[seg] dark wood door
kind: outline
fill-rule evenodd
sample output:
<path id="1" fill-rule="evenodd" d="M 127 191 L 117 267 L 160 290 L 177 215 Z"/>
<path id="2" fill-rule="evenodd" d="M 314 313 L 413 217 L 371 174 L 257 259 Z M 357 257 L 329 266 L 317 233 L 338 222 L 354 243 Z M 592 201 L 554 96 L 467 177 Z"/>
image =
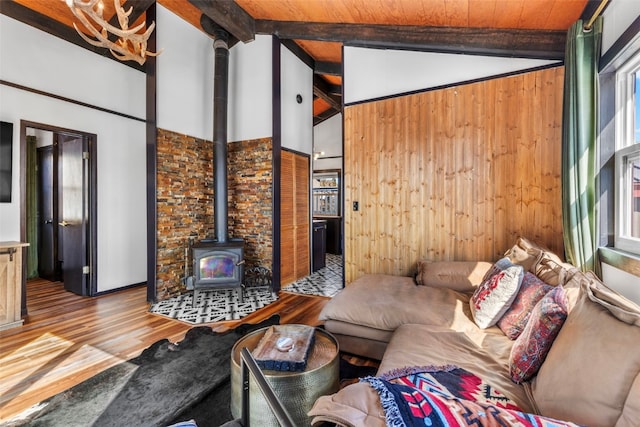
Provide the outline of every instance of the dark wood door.
<path id="1" fill-rule="evenodd" d="M 59 231 L 59 256 L 61 261 L 64 285 L 65 289 L 79 295 L 88 295 L 87 279 L 88 259 L 87 243 L 88 229 L 88 173 L 86 165 L 86 153 L 88 153 L 88 144 L 87 139 L 80 136 L 75 136 L 56 134 L 53 141 L 57 141 L 59 159 L 58 163 Z"/>
<path id="2" fill-rule="evenodd" d="M 38 188 L 38 207 L 39 219 L 38 254 L 38 276 L 44 278 L 54 281 L 61 280 L 61 274 L 59 266 L 57 262 L 58 258 L 57 249 L 57 233 L 58 225 L 57 204 L 54 181 L 54 152 L 53 145 L 42 147 L 37 149 L 37 160 L 38 168 L 37 172 Z"/>

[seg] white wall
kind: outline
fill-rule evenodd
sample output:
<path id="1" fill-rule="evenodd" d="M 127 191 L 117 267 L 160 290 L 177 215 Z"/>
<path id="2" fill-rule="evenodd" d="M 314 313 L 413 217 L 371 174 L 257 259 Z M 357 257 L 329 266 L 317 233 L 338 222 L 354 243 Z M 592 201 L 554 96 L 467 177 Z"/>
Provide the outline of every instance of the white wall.
<path id="1" fill-rule="evenodd" d="M 313 161 L 313 170 L 342 169 L 343 156 L 342 119 L 342 114 L 336 114 L 336 115 L 322 122 L 314 127 L 314 152 L 321 151 L 325 154 L 321 157 L 332 157 L 330 158 L 319 158 Z"/>
<path id="2" fill-rule="evenodd" d="M 230 50 L 228 132 L 228 141 L 248 140 L 273 136 L 272 46 L 272 36 L 257 35 L 255 40 L 247 44 L 239 43 Z M 282 81 L 281 88 L 282 110 L 282 146 L 302 152 L 311 154 L 312 149 L 312 130 L 313 126 L 312 109 L 312 91 L 313 71 L 282 45 L 281 50 L 281 72 Z M 303 98 L 302 105 L 296 102 L 296 94 L 301 94 Z"/>
<path id="3" fill-rule="evenodd" d="M 157 57 L 157 122 L 159 128 L 207 140 L 213 140 L 213 89 L 214 63 L 213 40 L 203 33 L 167 9 L 159 5 L 157 9 L 157 46 L 164 51 Z"/>
<path id="4" fill-rule="evenodd" d="M 254 41 L 246 44 L 238 43 L 230 49 L 229 70 L 228 142 L 271 137 L 273 133 L 272 116 L 272 36 L 258 35 Z"/>
<path id="5" fill-rule="evenodd" d="M 282 138 L 280 146 L 311 155 L 313 148 L 313 70 L 300 60 L 285 46 L 281 46 L 281 106 L 282 110 L 281 117 L 282 121 L 281 126 Z M 296 97 L 299 93 L 302 97 L 302 103 L 297 104 Z"/>
<path id="6" fill-rule="evenodd" d="M 4 80 L 77 100 L 144 119 L 145 109 L 145 99 L 139 95 L 144 93 L 144 74 L 129 67 L 123 66 L 117 62 L 90 52 L 1 14 L 0 17 L 0 74 Z M 7 103 L 2 101 L 3 107 Z"/>
<path id="7" fill-rule="evenodd" d="M 631 24 L 636 19 L 640 16 L 640 1 L 636 0 L 616 0 L 609 3 L 603 15 L 602 53 L 606 53 L 615 42 Z"/>
<path id="8" fill-rule="evenodd" d="M 345 46 L 343 54 L 344 60 L 344 81 L 343 90 L 346 104 L 350 103 L 451 84 L 552 64 L 558 61 L 511 58 L 488 57 L 473 55 L 464 55 L 398 50 L 373 49 Z"/>
<path id="9" fill-rule="evenodd" d="M 638 304 L 640 304 L 640 278 L 624 271 L 607 264 L 602 264 L 602 278 L 604 283 L 611 288 Z"/>
<path id="10" fill-rule="evenodd" d="M 20 121 L 24 120 L 97 134 L 97 152 L 98 258 L 98 290 L 102 291 L 146 280 L 146 244 L 145 123 L 2 85 L 0 89 L 0 120 L 14 123 L 13 191 L 16 196 L 10 204 L 0 204 L 0 240 L 20 240 L 20 218 L 24 213 L 20 212 L 19 181 L 19 160 Z M 59 39 L 0 14 L 0 79 L 141 118 L 145 116 L 145 74 Z"/>

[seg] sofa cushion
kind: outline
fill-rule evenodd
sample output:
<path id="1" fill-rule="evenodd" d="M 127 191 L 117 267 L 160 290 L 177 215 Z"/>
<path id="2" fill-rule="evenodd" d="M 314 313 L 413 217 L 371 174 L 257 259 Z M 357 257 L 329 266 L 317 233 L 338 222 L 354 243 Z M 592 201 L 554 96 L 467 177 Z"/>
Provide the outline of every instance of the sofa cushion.
<path id="1" fill-rule="evenodd" d="M 481 283 L 487 271 L 491 268 L 492 264 L 487 262 L 445 261 L 437 261 L 421 260 L 417 262 L 416 284 L 434 287 L 444 287 L 463 292 L 473 292 L 477 286 Z"/>
<path id="2" fill-rule="evenodd" d="M 469 310 L 469 295 L 449 289 L 415 285 L 414 278 L 398 276 L 377 274 L 362 276 L 354 281 L 332 298 L 331 302 L 324 306 L 319 316 L 322 321 L 333 320 L 373 328 L 379 331 L 393 331 L 403 324 L 414 323 L 445 325 L 455 328 L 465 328 L 474 327 Z"/>
<path id="3" fill-rule="evenodd" d="M 504 256 L 509 258 L 512 263 L 519 264 L 523 266 L 525 270 L 535 273 L 534 266 L 539 261 L 542 256 L 543 250 L 539 246 L 525 238 L 519 237 L 513 247 L 505 252 Z"/>
<path id="4" fill-rule="evenodd" d="M 322 426 L 328 423 L 335 424 L 339 426 L 354 427 L 366 426 L 371 427 L 386 427 L 386 423 L 385 414 L 380 404 L 377 392 L 366 383 L 355 383 L 349 385 L 336 394 L 321 397 L 317 399 L 312 408 L 308 413 L 309 417 L 313 417 L 311 425 L 315 426 L 317 425 Z"/>
<path id="5" fill-rule="evenodd" d="M 510 356 L 509 362 L 511 378 L 516 383 L 521 383 L 530 379 L 536 374 L 544 361 L 567 316 L 566 305 L 566 296 L 563 288 L 558 286 L 543 297 L 535 306 L 524 329 L 513 345 Z"/>
<path id="6" fill-rule="evenodd" d="M 531 393 L 540 412 L 545 415 L 590 425 L 625 426 L 634 425 L 632 420 L 635 415 L 636 426 L 640 409 L 640 327 L 619 320 L 603 305 L 598 302 L 592 289 L 600 287 L 597 282 L 583 279 L 579 296 L 575 305 L 570 311 L 564 324 L 536 377 L 531 384 Z M 625 309 L 636 316 L 640 315 L 640 307 L 629 304 Z"/>
<path id="7" fill-rule="evenodd" d="M 518 337 L 525 327 L 533 309 L 540 299 L 546 294 L 554 288 L 545 283 L 532 273 L 527 271 L 524 275 L 522 283 L 518 292 L 514 300 L 509 308 L 496 324 L 510 339 L 514 340 Z"/>
<path id="8" fill-rule="evenodd" d="M 533 408 L 522 386 L 513 383 L 510 379 L 507 365 L 511 347 L 513 343 L 496 327 L 483 330 L 474 327 L 474 332 L 463 333 L 432 325 L 406 324 L 399 327 L 393 335 L 378 370 L 378 375 L 396 371 L 410 367 L 455 365 L 481 378 L 515 402 L 524 412 L 532 412 Z M 322 421 L 328 421 L 343 426 L 385 426 L 385 414 L 376 391 L 366 383 L 361 382 L 349 385 L 331 396 L 323 396 L 318 399 L 309 413 L 314 418 L 313 425 L 320 425 Z"/>
<path id="9" fill-rule="evenodd" d="M 445 327 L 426 325 L 408 324 L 400 327 L 393 335 L 378 369 L 378 375 L 409 367 L 452 365 L 466 370 L 481 378 L 511 399 L 524 411 L 531 412 L 532 406 L 523 386 L 512 382 L 509 375 L 508 360 L 513 343 L 496 326 L 483 330 L 475 327 L 473 331 L 462 332 L 450 330 Z"/>
<path id="10" fill-rule="evenodd" d="M 360 327 L 361 329 L 353 329 L 356 325 L 333 320 L 329 320 L 324 323 L 325 330 L 331 333 L 338 342 L 340 351 L 357 355 L 376 360 L 382 359 L 388 343 L 392 335 L 393 331 L 381 331 L 365 327 Z M 372 338 L 371 335 L 380 335 L 376 338 Z M 383 332 L 386 336 L 382 336 Z"/>
<path id="11" fill-rule="evenodd" d="M 518 292 L 523 279 L 523 267 L 520 265 L 512 264 L 508 258 L 503 258 L 495 263 L 495 264 L 487 273 L 483 281 L 474 292 L 470 300 L 470 307 L 475 323 L 482 329 L 495 325 L 496 323 L 510 307 Z"/>
<path id="12" fill-rule="evenodd" d="M 586 287 L 587 295 L 591 300 L 603 306 L 615 317 L 623 322 L 637 326 L 640 326 L 640 314 L 637 310 L 638 305 L 611 289 L 603 283 L 591 272 L 587 272 L 583 274 L 588 283 L 588 287 Z"/>
<path id="13" fill-rule="evenodd" d="M 377 341 L 387 343 L 390 341 L 393 331 L 374 328 L 369 326 L 365 326 L 349 322 L 345 322 L 333 319 L 329 319 L 324 322 L 325 329 L 329 330 L 331 333 L 364 338 L 368 340 Z"/>
<path id="14" fill-rule="evenodd" d="M 564 284 L 570 271 L 577 271 L 573 265 L 564 262 L 559 256 L 547 249 L 525 238 L 519 237 L 512 248 L 505 252 L 505 256 L 509 258 L 514 263 L 523 265 L 524 269 L 534 274 L 546 283 L 555 286 L 560 284 Z"/>

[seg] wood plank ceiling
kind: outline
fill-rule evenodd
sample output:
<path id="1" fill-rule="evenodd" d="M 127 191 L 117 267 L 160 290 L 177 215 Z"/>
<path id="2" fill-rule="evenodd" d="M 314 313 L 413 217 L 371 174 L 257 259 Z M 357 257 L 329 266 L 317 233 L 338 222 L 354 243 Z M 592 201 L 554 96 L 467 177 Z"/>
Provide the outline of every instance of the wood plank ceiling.
<path id="1" fill-rule="evenodd" d="M 314 69 L 314 123 L 318 123 L 341 111 L 342 57 L 342 45 L 412 50 L 553 59 L 563 59 L 566 30 L 578 19 L 589 20 L 602 0 L 234 0 L 158 0 L 157 2 L 201 30 L 207 32 L 201 25 L 201 15 L 205 15 L 241 42 L 249 42 L 258 34 L 274 34 Z M 73 17 L 63 0 L 0 0 L 0 12 L 104 55 L 109 54 L 87 45 L 76 34 L 72 27 Z M 134 6 L 135 19 L 144 20 L 144 11 L 155 1 L 151 0 L 118 0 L 127 7 Z M 114 16 L 114 9 L 112 0 L 104 0 L 104 17 Z"/>

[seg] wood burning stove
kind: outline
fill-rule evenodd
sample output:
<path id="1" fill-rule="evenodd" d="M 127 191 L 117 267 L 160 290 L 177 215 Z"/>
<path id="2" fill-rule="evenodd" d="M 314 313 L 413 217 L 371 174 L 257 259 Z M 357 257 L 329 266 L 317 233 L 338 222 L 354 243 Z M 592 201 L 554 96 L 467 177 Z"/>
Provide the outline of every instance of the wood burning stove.
<path id="1" fill-rule="evenodd" d="M 230 239 L 224 243 L 206 239 L 193 245 L 192 248 L 193 266 L 192 271 L 193 272 L 194 304 L 197 298 L 198 289 L 239 288 L 239 302 L 243 302 L 243 295 L 242 288 L 244 276 L 244 241 L 241 239 Z"/>

